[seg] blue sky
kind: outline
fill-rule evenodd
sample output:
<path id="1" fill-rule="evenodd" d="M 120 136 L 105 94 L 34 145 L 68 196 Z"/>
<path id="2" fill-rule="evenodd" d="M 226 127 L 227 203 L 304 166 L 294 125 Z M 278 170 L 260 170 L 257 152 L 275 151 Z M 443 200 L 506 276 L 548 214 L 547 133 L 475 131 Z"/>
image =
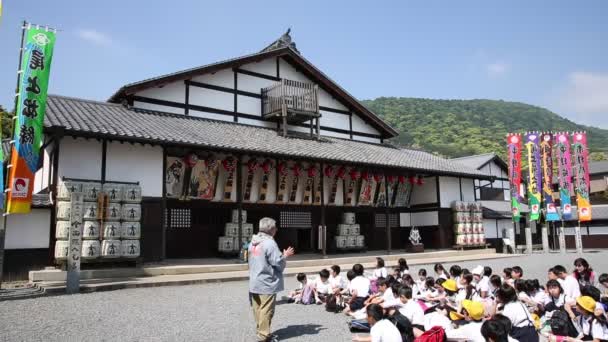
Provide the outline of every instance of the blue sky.
<path id="1" fill-rule="evenodd" d="M 303 55 L 359 99 L 392 96 L 456 99 L 488 98 L 523 102 L 546 107 L 576 122 L 608 128 L 608 1 L 510 1 L 501 3 L 486 1 L 304 1 L 161 1 L 153 0 L 55 1 L 3 0 L 3 15 L 0 24 L 0 105 L 12 109 L 19 45 L 21 20 L 53 26 L 62 30 L 58 35 L 50 82 L 50 93 L 101 100 L 105 100 L 123 84 L 258 51 L 291 27 L 293 38 Z"/>

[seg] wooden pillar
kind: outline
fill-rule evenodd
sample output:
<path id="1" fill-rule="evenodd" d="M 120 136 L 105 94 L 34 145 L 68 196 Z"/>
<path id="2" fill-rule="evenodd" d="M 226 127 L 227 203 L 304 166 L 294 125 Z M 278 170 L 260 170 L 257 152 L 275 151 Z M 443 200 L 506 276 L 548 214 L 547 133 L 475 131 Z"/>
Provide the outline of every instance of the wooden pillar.
<path id="1" fill-rule="evenodd" d="M 167 216 L 167 206 L 166 204 L 167 200 L 166 191 L 166 187 L 165 180 L 166 182 L 167 158 L 167 151 L 165 146 L 162 146 L 163 151 L 162 170 L 162 184 L 161 213 L 161 260 L 166 259 L 167 247 L 167 225 L 169 221 Z"/>
<path id="2" fill-rule="evenodd" d="M 320 118 L 316 118 L 316 121 L 317 139 L 321 138 L 320 137 Z"/>
<path id="3" fill-rule="evenodd" d="M 51 214 L 50 230 L 49 247 L 49 263 L 52 264 L 54 263 L 54 253 L 56 241 L 55 234 L 56 236 L 56 203 L 59 175 L 58 171 L 59 171 L 60 143 L 64 135 L 64 130 L 59 130 L 54 133 L 53 151 L 52 170 L 52 182 L 49 187 L 51 192 L 51 199 L 52 203 Z"/>
<path id="4" fill-rule="evenodd" d="M 385 202 L 386 204 L 385 209 L 386 225 L 387 245 L 387 254 L 391 254 L 392 250 L 392 236 L 391 232 L 390 213 L 390 209 L 388 205 L 388 187 L 389 186 L 385 186 L 385 195 L 386 200 Z M 384 181 L 386 185 L 388 185 L 387 182 L 387 177 L 386 173 L 382 176 L 384 176 Z"/>
<path id="5" fill-rule="evenodd" d="M 237 244 L 239 252 L 241 249 L 243 232 L 242 211 L 243 196 L 242 185 L 242 156 L 238 156 L 236 159 L 236 184 L 237 198 L 238 224 L 238 240 Z"/>
<path id="6" fill-rule="evenodd" d="M 326 232 L 325 211 L 325 199 L 324 201 L 325 194 L 325 190 L 324 179 L 325 181 L 324 172 L 325 164 L 321 162 L 320 167 L 320 171 L 321 193 L 321 230 L 320 235 L 321 233 L 322 249 L 322 253 L 323 257 L 327 257 L 327 236 Z"/>

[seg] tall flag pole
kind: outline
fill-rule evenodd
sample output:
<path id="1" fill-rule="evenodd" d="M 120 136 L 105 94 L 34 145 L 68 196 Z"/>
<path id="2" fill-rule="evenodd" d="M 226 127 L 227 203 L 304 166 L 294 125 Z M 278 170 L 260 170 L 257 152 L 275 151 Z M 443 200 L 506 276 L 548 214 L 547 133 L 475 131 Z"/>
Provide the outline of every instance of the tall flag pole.
<path id="1" fill-rule="evenodd" d="M 520 199 L 521 171 L 521 160 L 522 138 L 520 134 L 507 134 L 508 159 L 509 177 L 512 214 L 512 218 L 514 222 L 519 222 L 521 216 Z"/>
<path id="2" fill-rule="evenodd" d="M 542 159 L 542 191 L 546 209 L 545 220 L 548 221 L 558 221 L 560 218 L 555 204 L 553 198 L 553 191 L 552 187 L 553 177 L 553 133 L 542 133 L 541 138 L 540 147 Z"/>
<path id="3" fill-rule="evenodd" d="M 589 195 L 589 189 L 590 183 L 589 179 L 588 158 L 588 152 L 586 132 L 575 132 L 573 135 L 573 145 L 572 143 L 574 161 L 573 162 L 573 167 L 575 190 L 577 199 L 578 217 L 579 222 L 589 221 L 592 219 L 591 214 L 591 209 Z"/>
<path id="4" fill-rule="evenodd" d="M 28 25 L 25 36 L 25 42 L 20 70 L 21 76 L 18 89 L 18 101 L 16 109 L 17 118 L 14 129 L 14 144 L 11 150 L 7 203 L 6 214 L 21 213 L 30 213 L 31 207 L 32 193 L 35 173 L 38 167 L 39 155 L 42 139 L 42 133 L 46 105 L 49 77 L 55 41 L 55 33 L 47 28 L 35 27 Z"/>
<path id="5" fill-rule="evenodd" d="M 539 144 L 540 137 L 538 132 L 528 132 L 525 136 L 527 152 L 528 152 L 528 163 L 529 177 L 528 192 L 530 212 L 530 221 L 537 221 L 540 217 L 540 208 L 541 196 L 540 192 L 541 172 Z"/>
<path id="6" fill-rule="evenodd" d="M 571 194 L 573 193 L 572 178 L 571 156 L 570 149 L 569 134 L 564 132 L 560 132 L 555 135 L 555 148 L 557 164 L 557 168 L 559 188 L 560 201 L 562 212 L 562 220 L 572 220 Z"/>

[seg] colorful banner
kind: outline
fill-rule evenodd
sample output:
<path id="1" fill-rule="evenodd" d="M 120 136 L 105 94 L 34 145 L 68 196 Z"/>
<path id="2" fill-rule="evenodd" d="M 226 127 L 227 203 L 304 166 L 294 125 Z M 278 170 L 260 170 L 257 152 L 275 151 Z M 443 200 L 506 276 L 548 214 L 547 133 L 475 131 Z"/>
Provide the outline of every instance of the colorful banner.
<path id="1" fill-rule="evenodd" d="M 521 216 L 520 199 L 519 191 L 521 183 L 521 158 L 522 140 L 520 134 L 507 134 L 508 158 L 509 177 L 511 198 L 512 218 L 514 222 L 519 222 Z"/>
<path id="2" fill-rule="evenodd" d="M 555 204 L 553 200 L 553 191 L 552 187 L 553 177 L 553 161 L 552 157 L 553 143 L 553 137 L 552 133 L 542 133 L 541 138 L 540 147 L 542 159 L 542 192 L 545 204 L 546 211 L 545 216 L 545 221 L 558 221 L 560 218 Z"/>
<path id="3" fill-rule="evenodd" d="M 3 149 L 1 145 L 0 146 L 0 162 L 2 162 L 2 167 L 0 167 L 0 210 L 4 211 L 5 200 L 4 189 L 5 178 L 4 175 L 4 169 L 3 165 L 4 161 Z M 1 124 L 2 120 L 2 116 L 0 114 L 0 144 L 2 140 L 2 126 Z M 1 7 L 1 2 L 0 5 Z"/>
<path id="4" fill-rule="evenodd" d="M 591 220 L 591 209 L 589 197 L 589 189 L 590 183 L 588 165 L 588 153 L 586 133 L 582 132 L 573 133 L 573 168 L 575 191 L 577 199 L 578 216 L 578 220 L 582 222 Z"/>
<path id="5" fill-rule="evenodd" d="M 539 132 L 528 132 L 525 136 L 526 146 L 528 154 L 528 169 L 529 173 L 528 182 L 528 195 L 530 214 L 530 220 L 539 220 L 540 216 L 540 212 L 541 196 L 540 192 L 541 180 L 541 169 L 540 148 L 539 144 L 540 136 Z"/>
<path id="6" fill-rule="evenodd" d="M 44 29 L 30 28 L 26 30 L 25 43 L 21 65 L 21 72 L 17 110 L 17 118 L 14 131 L 14 143 L 11 153 L 9 183 L 11 190 L 8 194 L 7 213 L 26 213 L 30 212 L 34 174 L 37 170 L 42 137 L 42 131 L 46 105 L 49 76 L 55 39 L 55 34 Z"/>
<path id="7" fill-rule="evenodd" d="M 559 190 L 562 213 L 562 220 L 571 220 L 572 218 L 571 198 L 572 188 L 572 176 L 571 161 L 569 137 L 569 133 L 557 133 L 555 136 L 555 143 L 556 159 L 558 164 L 557 167 Z"/>

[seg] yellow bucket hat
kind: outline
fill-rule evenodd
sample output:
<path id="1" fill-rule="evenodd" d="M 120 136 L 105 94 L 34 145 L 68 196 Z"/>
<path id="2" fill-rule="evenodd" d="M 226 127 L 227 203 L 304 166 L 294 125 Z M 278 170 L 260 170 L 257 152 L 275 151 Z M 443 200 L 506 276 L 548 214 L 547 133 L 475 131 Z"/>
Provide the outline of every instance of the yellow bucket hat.
<path id="1" fill-rule="evenodd" d="M 456 321 L 464 319 L 464 316 L 462 314 L 458 313 L 455 311 L 451 311 L 449 314 L 449 316 L 450 320 L 455 321 Z"/>
<path id="2" fill-rule="evenodd" d="M 468 300 L 463 300 L 462 303 L 462 307 L 466 310 L 468 314 L 472 319 L 477 321 L 482 319 L 484 316 L 485 310 L 484 305 L 480 302 Z"/>
<path id="3" fill-rule="evenodd" d="M 454 279 L 448 279 L 442 283 L 442 287 L 447 290 L 454 292 L 457 292 L 458 290 L 456 282 Z"/>
<path id="4" fill-rule="evenodd" d="M 577 304 L 585 310 L 592 313 L 595 311 L 596 305 L 596 301 L 592 298 L 588 296 L 581 296 L 576 299 Z"/>

